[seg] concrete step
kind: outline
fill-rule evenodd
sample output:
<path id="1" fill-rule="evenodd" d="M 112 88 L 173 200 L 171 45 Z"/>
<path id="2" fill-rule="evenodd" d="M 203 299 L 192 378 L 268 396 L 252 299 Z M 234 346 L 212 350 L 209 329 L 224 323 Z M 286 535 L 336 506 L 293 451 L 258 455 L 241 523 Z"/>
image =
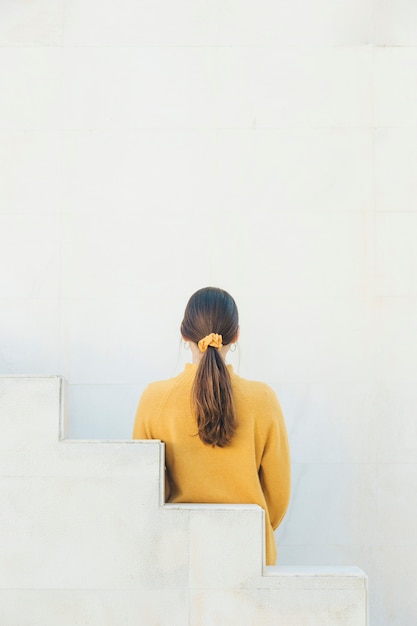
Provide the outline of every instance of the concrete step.
<path id="1" fill-rule="evenodd" d="M 155 625 L 213 625 L 217 624 L 299 626 L 367 626 L 367 578 L 358 568 L 293 568 L 264 566 L 264 512 L 256 505 L 163 504 L 164 466 L 164 445 L 157 441 L 70 441 L 65 439 L 66 410 L 64 380 L 59 377 L 1 377 L 0 382 L 0 495 L 2 504 L 0 516 L 0 601 L 2 626 L 104 626 Z"/>

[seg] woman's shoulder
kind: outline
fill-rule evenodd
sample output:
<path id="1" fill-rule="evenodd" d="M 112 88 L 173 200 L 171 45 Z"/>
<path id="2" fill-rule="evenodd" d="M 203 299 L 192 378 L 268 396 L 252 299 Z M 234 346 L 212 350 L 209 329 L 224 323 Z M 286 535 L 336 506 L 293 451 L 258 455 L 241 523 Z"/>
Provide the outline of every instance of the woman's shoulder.
<path id="1" fill-rule="evenodd" d="M 148 383 L 144 390 L 142 395 L 149 399 L 156 398 L 154 399 L 159 399 L 170 391 L 175 385 L 175 378 L 169 378 Z"/>
<path id="2" fill-rule="evenodd" d="M 272 387 L 268 384 L 264 382 L 236 377 L 235 382 L 236 397 L 238 410 L 244 415 L 250 415 L 256 422 L 261 431 L 266 436 L 275 428 L 281 428 L 283 423 L 283 416 L 281 407 L 277 395 Z"/>
<path id="3" fill-rule="evenodd" d="M 237 390 L 245 396 L 258 402 L 264 402 L 267 404 L 273 403 L 275 405 L 278 401 L 277 396 L 273 388 L 267 383 L 260 381 L 247 379 L 235 374 L 234 373 L 233 378 Z"/>
<path id="4" fill-rule="evenodd" d="M 148 383 L 143 392 L 142 396 L 144 396 L 148 399 L 152 399 L 159 400 L 168 394 L 173 390 L 179 387 L 186 385 L 191 373 L 190 368 L 186 367 L 184 371 L 173 377 L 155 381 Z"/>

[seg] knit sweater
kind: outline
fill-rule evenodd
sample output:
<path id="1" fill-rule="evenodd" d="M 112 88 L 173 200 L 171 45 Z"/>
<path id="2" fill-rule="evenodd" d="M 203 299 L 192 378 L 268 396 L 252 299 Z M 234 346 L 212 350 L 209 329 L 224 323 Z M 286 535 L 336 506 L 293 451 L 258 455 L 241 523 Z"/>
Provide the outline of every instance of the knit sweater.
<path id="1" fill-rule="evenodd" d="M 274 392 L 267 384 L 246 380 L 235 374 L 231 365 L 227 366 L 231 376 L 233 395 L 238 426 L 231 445 L 222 448 L 206 445 L 199 438 L 191 401 L 191 392 L 197 366 L 193 364 L 187 364 L 184 371 L 172 379 L 151 383 L 144 391 L 137 410 L 133 434 L 133 439 L 157 439 L 165 442 L 166 454 L 166 501 L 173 503 L 251 503 L 260 505 L 265 511 L 266 539 L 266 565 L 275 565 L 277 555 L 273 530 L 277 528 L 287 510 L 290 492 L 290 464 L 287 434 L 281 408 Z"/>

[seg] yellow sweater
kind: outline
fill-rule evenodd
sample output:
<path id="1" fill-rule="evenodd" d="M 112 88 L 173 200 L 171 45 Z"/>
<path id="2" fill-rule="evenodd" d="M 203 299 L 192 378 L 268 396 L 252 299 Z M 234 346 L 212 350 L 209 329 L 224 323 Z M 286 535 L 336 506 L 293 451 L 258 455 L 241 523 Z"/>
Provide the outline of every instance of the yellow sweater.
<path id="1" fill-rule="evenodd" d="M 227 365 L 231 376 L 238 427 L 230 446 L 222 448 L 205 445 L 199 438 L 191 404 L 191 390 L 197 367 L 193 364 L 187 364 L 184 371 L 175 378 L 150 384 L 144 391 L 137 410 L 133 434 L 133 439 L 159 439 L 165 443 L 166 451 L 167 490 L 166 501 L 176 503 L 247 503 L 258 504 L 265 510 L 266 532 L 266 565 L 275 565 L 277 555 L 273 530 L 277 528 L 287 510 L 290 492 L 290 462 L 287 435 L 281 408 L 274 392 L 267 384 L 246 380 L 235 374 L 231 365 Z"/>

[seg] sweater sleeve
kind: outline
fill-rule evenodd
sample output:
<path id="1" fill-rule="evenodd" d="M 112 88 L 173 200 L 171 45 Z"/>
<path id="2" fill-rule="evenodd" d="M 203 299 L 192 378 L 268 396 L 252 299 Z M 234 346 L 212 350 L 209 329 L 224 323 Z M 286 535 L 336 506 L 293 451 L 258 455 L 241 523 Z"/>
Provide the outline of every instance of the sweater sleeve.
<path id="1" fill-rule="evenodd" d="M 152 392 L 152 385 L 148 385 L 145 389 L 140 399 L 136 413 L 133 430 L 133 439 L 158 439 L 154 423 L 157 409 L 157 404 L 155 401 L 154 395 Z"/>
<path id="2" fill-rule="evenodd" d="M 290 495 L 290 457 L 287 433 L 282 411 L 275 393 L 269 387 L 268 410 L 270 421 L 260 467 L 259 474 L 261 484 L 266 501 L 272 526 L 274 531 L 283 519 L 288 507 Z"/>
<path id="3" fill-rule="evenodd" d="M 157 393 L 155 384 L 150 384 L 144 391 L 140 399 L 136 413 L 133 430 L 133 439 L 159 439 L 157 432 L 157 428 L 155 423 L 158 418 L 157 415 L 159 410 L 160 394 Z M 167 473 L 165 470 L 165 501 L 169 501 L 171 490 L 168 479 Z"/>

